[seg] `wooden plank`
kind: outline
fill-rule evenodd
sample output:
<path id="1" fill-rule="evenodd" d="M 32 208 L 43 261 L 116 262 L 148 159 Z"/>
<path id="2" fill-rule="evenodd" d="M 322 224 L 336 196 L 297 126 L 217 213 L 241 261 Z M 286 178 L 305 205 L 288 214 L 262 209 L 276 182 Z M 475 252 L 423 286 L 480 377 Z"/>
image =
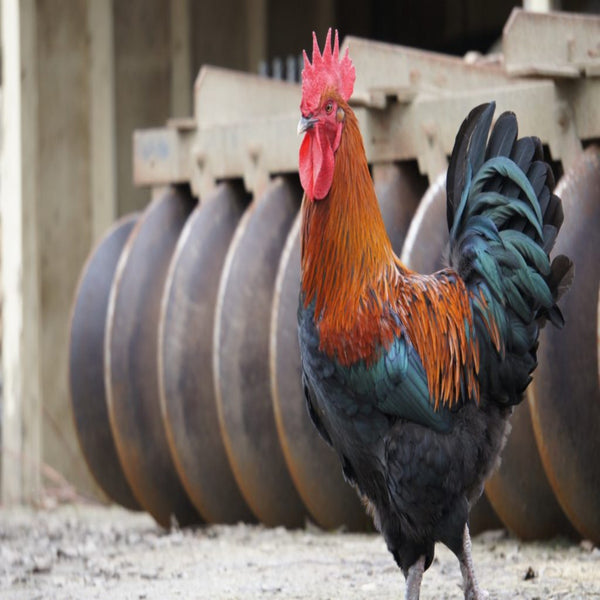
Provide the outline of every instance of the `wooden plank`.
<path id="1" fill-rule="evenodd" d="M 190 159 L 193 137 L 193 130 L 186 132 L 170 127 L 165 128 L 141 130 L 134 132 L 134 180 L 137 185 L 166 185 L 174 183 L 184 183 L 190 181 Z"/>
<path id="2" fill-rule="evenodd" d="M 227 125 L 270 116 L 277 117 L 286 112 L 299 116 L 299 106 L 301 95 L 301 85 L 222 68 L 204 65 L 200 70 L 194 86 L 194 117 L 199 128 L 206 128 L 218 125 Z"/>
<path id="3" fill-rule="evenodd" d="M 600 16 L 588 14 L 576 14 L 563 12 L 533 13 L 514 8 L 504 28 L 502 45 L 507 73 L 511 75 L 542 75 L 558 77 L 576 78 L 583 74 L 589 77 L 600 75 Z"/>
<path id="4" fill-rule="evenodd" d="M 39 501 L 41 488 L 40 474 L 42 413 L 41 398 L 41 368 L 38 342 L 41 334 L 38 239 L 37 234 L 38 163 L 37 158 L 38 104 L 36 26 L 35 0 L 3 0 L 2 7 L 3 136 L 1 201 L 2 207 L 2 258 L 3 332 L 2 503 L 8 505 L 18 503 Z"/>
<path id="5" fill-rule="evenodd" d="M 171 73 L 171 112 L 170 117 L 187 117 L 191 114 L 192 106 L 192 87 L 191 42 L 190 4 L 188 0 L 170 0 L 170 25 Z"/>
<path id="6" fill-rule="evenodd" d="M 203 69 L 196 85 L 196 108 L 197 129 L 176 130 L 171 128 L 137 132 L 134 151 L 139 167 L 136 171 L 136 182 L 141 185 L 166 184 L 171 176 L 177 182 L 189 180 L 195 194 L 209 193 L 217 180 L 242 177 L 248 190 L 260 188 L 270 174 L 296 172 L 299 139 L 295 132 L 299 113 L 293 102 L 295 87 L 281 82 L 269 82 L 259 77 L 212 69 Z M 581 145 L 577 136 L 588 140 L 594 129 L 578 129 L 578 120 L 569 109 L 573 99 L 566 103 L 559 95 L 554 81 L 524 79 L 491 88 L 484 87 L 441 95 L 418 94 L 411 103 L 392 103 L 386 111 L 361 107 L 355 109 L 360 124 L 368 159 L 372 163 L 417 159 L 422 172 L 434 178 L 446 165 L 446 156 L 450 154 L 459 125 L 473 106 L 494 99 L 498 102 L 496 115 L 507 109 L 517 112 L 521 134 L 537 135 L 550 147 L 553 157 L 569 163 L 580 151 Z M 597 95 L 592 80 L 582 80 L 576 98 L 588 97 L 590 106 Z M 238 98 L 242 87 L 248 100 L 247 112 L 253 118 L 243 119 L 244 108 Z M 228 100 L 219 100 L 224 91 Z M 271 112 L 265 111 L 270 105 L 275 107 Z M 151 148 L 164 149 L 162 153 Z"/>
<path id="7" fill-rule="evenodd" d="M 96 243 L 115 220 L 117 203 L 115 106 L 114 38 L 112 2 L 88 0 L 88 28 L 90 39 L 90 143 L 92 222 L 93 239 Z"/>
<path id="8" fill-rule="evenodd" d="M 356 71 L 356 81 L 351 102 L 384 109 L 386 105 L 386 96 L 404 102 L 412 100 L 417 93 L 446 93 L 485 88 L 504 87 L 512 83 L 499 61 L 468 62 L 461 58 L 433 52 L 348 36 L 342 41 L 341 54 L 348 48 Z"/>

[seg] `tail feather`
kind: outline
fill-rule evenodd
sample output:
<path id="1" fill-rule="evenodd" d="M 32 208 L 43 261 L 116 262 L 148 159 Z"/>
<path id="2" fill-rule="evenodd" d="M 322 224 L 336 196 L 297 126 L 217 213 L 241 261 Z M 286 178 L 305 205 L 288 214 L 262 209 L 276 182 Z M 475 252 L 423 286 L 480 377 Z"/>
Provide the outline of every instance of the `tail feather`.
<path id="1" fill-rule="evenodd" d="M 555 302 L 569 286 L 573 275 L 573 265 L 567 257 L 559 256 L 550 262 L 549 254 L 563 221 L 562 203 L 552 192 L 555 182 L 550 166 L 545 162 L 541 141 L 534 137 L 518 138 L 517 120 L 513 113 L 505 112 L 497 120 L 488 139 L 495 105 L 491 103 L 474 108 L 459 130 L 449 167 L 447 182 L 447 215 L 450 232 L 450 261 L 471 291 L 475 328 L 481 354 L 480 378 L 490 397 L 504 404 L 515 404 L 519 401 L 535 367 L 539 329 L 547 319 L 559 327 L 565 322 Z M 496 329 L 500 336 L 491 335 Z M 490 327 L 491 319 L 496 327 Z"/>
<path id="2" fill-rule="evenodd" d="M 517 140 L 511 153 L 510 158 L 513 162 L 522 172 L 527 173 L 534 159 L 535 153 L 535 141 L 531 138 L 522 138 Z M 518 186 L 510 181 L 505 181 L 502 192 L 508 196 L 518 195 L 520 191 Z M 516 117 L 512 114 L 511 116 L 516 125 Z"/>
<path id="3" fill-rule="evenodd" d="M 544 242 L 543 247 L 545 252 L 549 254 L 553 247 L 557 236 L 564 219 L 564 215 L 562 207 L 562 203 L 558 197 L 553 194 L 549 194 L 548 202 L 544 214 L 545 215 L 543 233 L 544 231 Z"/>
<path id="4" fill-rule="evenodd" d="M 495 156 L 509 156 L 512 150 L 518 134 L 517 123 L 513 113 L 504 112 L 497 120 L 491 135 L 489 141 L 486 151 L 486 160 Z M 497 187 L 496 191 L 500 191 L 502 180 L 497 180 L 495 183 Z"/>
<path id="5" fill-rule="evenodd" d="M 456 209 L 460 201 L 462 193 L 465 187 L 466 171 L 464 167 L 471 152 L 471 142 L 474 137 L 480 141 L 482 136 L 475 136 L 475 130 L 478 125 L 480 130 L 485 130 L 485 137 L 489 130 L 494 110 L 494 105 L 484 105 L 474 108 L 459 129 L 449 164 L 447 176 L 447 209 L 448 226 L 451 230 Z M 477 148 L 478 152 L 477 157 L 482 156 L 481 148 Z"/>

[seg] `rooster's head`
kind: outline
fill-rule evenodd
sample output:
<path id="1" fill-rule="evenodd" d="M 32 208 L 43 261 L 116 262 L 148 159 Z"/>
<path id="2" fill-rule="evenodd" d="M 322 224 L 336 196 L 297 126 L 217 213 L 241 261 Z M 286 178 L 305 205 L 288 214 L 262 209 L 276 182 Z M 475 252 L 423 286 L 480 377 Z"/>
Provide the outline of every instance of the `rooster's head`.
<path id="1" fill-rule="evenodd" d="M 327 196 L 332 184 L 334 168 L 334 155 L 340 143 L 347 109 L 347 102 L 352 93 L 355 79 L 355 70 L 347 50 L 341 61 L 339 57 L 339 43 L 337 30 L 335 34 L 333 49 L 331 42 L 331 29 L 329 29 L 322 55 L 320 52 L 316 36 L 313 32 L 313 46 L 312 65 L 304 51 L 304 66 L 302 74 L 302 87 L 301 116 L 298 126 L 298 133 L 306 133 L 299 152 L 299 170 L 301 183 L 307 196 L 312 200 L 319 200 Z"/>

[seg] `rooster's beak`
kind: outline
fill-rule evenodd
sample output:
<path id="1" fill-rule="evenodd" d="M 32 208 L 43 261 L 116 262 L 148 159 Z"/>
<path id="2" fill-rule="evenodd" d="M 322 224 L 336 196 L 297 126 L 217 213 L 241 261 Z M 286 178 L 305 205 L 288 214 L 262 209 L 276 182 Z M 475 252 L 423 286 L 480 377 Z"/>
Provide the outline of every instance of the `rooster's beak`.
<path id="1" fill-rule="evenodd" d="M 298 123 L 297 130 L 298 135 L 305 132 L 313 127 L 318 121 L 318 119 L 313 117 L 308 117 L 301 116 L 301 117 Z"/>

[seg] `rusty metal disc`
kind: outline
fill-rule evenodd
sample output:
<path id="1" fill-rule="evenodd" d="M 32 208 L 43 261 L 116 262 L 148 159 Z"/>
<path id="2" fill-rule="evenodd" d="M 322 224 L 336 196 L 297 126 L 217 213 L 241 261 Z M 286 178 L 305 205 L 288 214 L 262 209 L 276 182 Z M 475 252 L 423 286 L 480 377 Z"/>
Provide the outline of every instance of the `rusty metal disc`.
<path id="1" fill-rule="evenodd" d="M 308 416 L 301 383 L 301 363 L 297 329 L 297 315 L 300 286 L 300 216 L 298 215 L 282 253 L 276 285 L 271 324 L 270 359 L 272 393 L 278 432 L 286 461 L 293 480 L 308 510 L 319 526 L 328 529 L 338 528 L 343 525 L 352 530 L 365 530 L 368 526 L 369 520 L 355 492 L 344 480 L 338 458 L 328 445 L 322 440 Z"/>
<path id="2" fill-rule="evenodd" d="M 212 364 L 214 319 L 218 285 L 227 250 L 236 227 L 247 205 L 247 199 L 242 186 L 224 182 L 208 197 L 202 201 L 189 218 L 182 232 L 169 269 L 162 303 L 159 333 L 159 354 L 160 400 L 169 443 L 178 473 L 192 501 L 207 522 L 230 523 L 255 520 L 237 486 L 229 463 L 220 431 L 215 395 Z"/>
<path id="3" fill-rule="evenodd" d="M 118 452 L 126 477 L 139 504 L 163 526 L 169 526 L 173 517 L 183 526 L 201 521 L 180 481 L 170 454 L 160 408 L 158 387 L 157 345 L 160 304 L 169 262 L 183 226 L 195 203 L 188 191 L 181 188 L 171 188 L 148 206 L 132 232 L 120 257 L 110 295 L 105 342 L 105 375 L 110 421 Z"/>
<path id="4" fill-rule="evenodd" d="M 260 520 L 269 525 L 299 526 L 303 524 L 306 512 L 287 469 L 277 434 L 270 389 L 268 356 L 270 319 L 276 273 L 281 252 L 298 208 L 301 195 L 299 188 L 286 179 L 276 178 L 263 194 L 254 200 L 239 224 L 226 257 L 218 294 L 215 328 L 214 363 L 217 404 L 221 429 L 227 452 L 237 482 L 251 509 Z"/>
<path id="5" fill-rule="evenodd" d="M 501 529 L 503 525 L 491 504 L 486 494 L 484 492 L 471 508 L 468 523 L 471 535 L 476 535 L 482 532 L 497 529 Z"/>
<path id="6" fill-rule="evenodd" d="M 567 322 L 562 330 L 547 325 L 542 332 L 538 356 L 539 366 L 534 377 L 535 399 L 532 405 L 532 421 L 543 465 L 559 502 L 574 526 L 584 537 L 600 544 L 600 462 L 597 458 L 600 451 L 600 395 L 598 365 L 598 309 L 600 274 L 600 147 L 591 145 L 580 157 L 558 184 L 556 192 L 562 199 L 565 219 L 554 249 L 554 255 L 565 254 L 575 262 L 575 276 L 571 290 L 558 302 Z"/>
<path id="7" fill-rule="evenodd" d="M 557 501 L 545 474 L 537 447 L 532 427 L 530 406 L 534 399 L 534 390 L 529 386 L 527 393 L 527 399 L 517 406 L 511 420 L 512 428 L 508 442 L 502 454 L 502 461 L 498 469 L 486 484 L 486 493 L 496 512 L 507 528 L 524 540 L 547 539 L 559 535 L 578 536 Z"/>
<path id="8" fill-rule="evenodd" d="M 123 218 L 113 225 L 92 251 L 82 271 L 76 291 L 71 314 L 69 344 L 69 374 L 70 396 L 76 432 L 84 458 L 93 477 L 104 493 L 113 501 L 129 509 L 137 510 L 141 507 L 134 497 L 121 466 L 110 427 L 104 381 L 104 338 L 109 294 L 118 261 L 126 241 L 138 218 L 136 213 Z"/>
<path id="9" fill-rule="evenodd" d="M 414 214 L 427 187 L 427 179 L 419 174 L 416 163 L 381 163 L 373 166 L 372 170 L 375 189 L 387 232 L 395 252 L 399 254 L 403 245 Z"/>
<path id="10" fill-rule="evenodd" d="M 280 261 L 272 314 L 270 351 L 272 391 L 278 432 L 288 467 L 303 501 L 318 524 L 326 528 L 335 528 L 343 525 L 354 530 L 367 529 L 370 522 L 354 491 L 344 480 L 338 458 L 318 435 L 307 414 L 301 383 L 301 364 L 297 332 L 297 312 L 300 287 L 300 218 L 298 217 L 289 235 Z M 396 250 L 401 246 L 412 215 L 424 188 L 424 182 L 412 165 L 376 165 L 373 170 L 376 191 L 388 233 Z"/>
<path id="11" fill-rule="evenodd" d="M 443 267 L 443 256 L 448 244 L 449 236 L 446 218 L 446 174 L 441 174 L 435 179 L 422 198 L 415 212 L 406 236 L 400 257 L 403 263 L 412 269 L 420 273 L 431 273 Z"/>

